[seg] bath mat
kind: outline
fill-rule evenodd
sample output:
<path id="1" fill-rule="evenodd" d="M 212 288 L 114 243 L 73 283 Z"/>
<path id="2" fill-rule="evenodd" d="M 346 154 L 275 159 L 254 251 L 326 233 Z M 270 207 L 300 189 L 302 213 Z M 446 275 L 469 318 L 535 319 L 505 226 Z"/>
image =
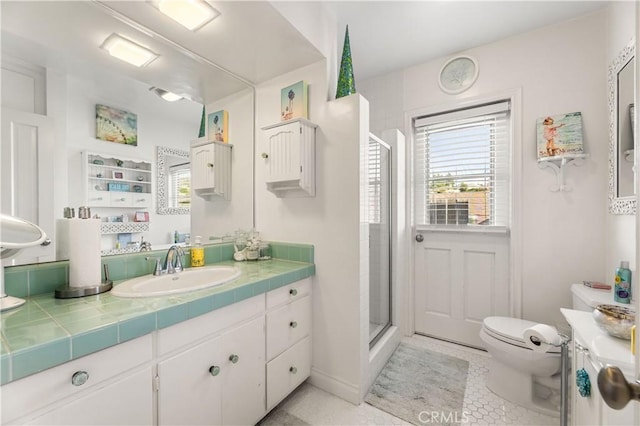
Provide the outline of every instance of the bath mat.
<path id="1" fill-rule="evenodd" d="M 415 425 L 422 425 L 426 423 L 446 425 L 464 423 L 463 410 L 463 403 L 469 365 L 468 361 L 407 344 L 401 343 L 380 373 L 364 400 L 375 407 Z"/>

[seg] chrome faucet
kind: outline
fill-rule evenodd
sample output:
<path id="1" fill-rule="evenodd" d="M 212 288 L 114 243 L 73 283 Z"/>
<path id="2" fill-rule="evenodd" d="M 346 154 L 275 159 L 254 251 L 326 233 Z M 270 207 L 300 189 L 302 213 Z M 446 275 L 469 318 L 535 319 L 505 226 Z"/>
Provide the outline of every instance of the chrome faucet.
<path id="1" fill-rule="evenodd" d="M 184 252 L 180 246 L 172 245 L 168 250 L 165 258 L 163 268 L 161 273 L 166 273 L 171 274 L 179 272 L 183 270 L 182 259 L 184 255 Z"/>

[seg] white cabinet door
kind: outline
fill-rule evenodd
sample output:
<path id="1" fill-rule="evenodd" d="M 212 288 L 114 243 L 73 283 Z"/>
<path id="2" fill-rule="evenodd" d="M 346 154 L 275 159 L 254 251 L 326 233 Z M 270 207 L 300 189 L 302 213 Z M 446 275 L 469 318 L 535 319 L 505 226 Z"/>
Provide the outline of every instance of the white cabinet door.
<path id="1" fill-rule="evenodd" d="M 300 179 L 301 167 L 300 150 L 301 126 L 299 122 L 287 123 L 267 131 L 267 145 L 268 155 L 266 163 L 267 167 L 267 171 L 266 182 L 278 182 L 295 180 Z"/>
<path id="2" fill-rule="evenodd" d="M 153 407 L 152 374 L 151 367 L 147 367 L 142 370 L 132 374 L 127 374 L 123 379 L 94 391 L 79 394 L 70 401 L 61 402 L 59 408 L 33 420 L 28 424 L 41 425 L 147 425 L 153 424 Z"/>
<path id="3" fill-rule="evenodd" d="M 158 364 L 159 387 L 158 392 L 158 425 L 217 425 L 222 424 L 221 412 L 222 390 L 222 377 L 227 366 L 223 356 L 223 350 L 221 346 L 222 338 L 218 337 L 210 340 L 164 361 Z"/>
<path id="4" fill-rule="evenodd" d="M 191 148 L 191 165 L 192 169 L 191 184 L 193 190 L 211 188 L 215 187 L 214 162 L 215 158 L 214 151 L 214 143 L 204 145 Z"/>
<path id="5" fill-rule="evenodd" d="M 254 424 L 266 413 L 265 406 L 265 324 L 264 316 L 262 316 L 228 332 L 222 336 L 225 356 L 222 399 L 223 403 L 223 412 L 222 419 L 224 425 L 245 425 Z"/>

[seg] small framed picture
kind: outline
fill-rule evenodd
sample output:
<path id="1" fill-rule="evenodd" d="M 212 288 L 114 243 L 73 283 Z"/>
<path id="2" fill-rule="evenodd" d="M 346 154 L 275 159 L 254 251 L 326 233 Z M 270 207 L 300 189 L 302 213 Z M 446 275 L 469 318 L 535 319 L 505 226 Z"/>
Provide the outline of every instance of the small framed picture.
<path id="1" fill-rule="evenodd" d="M 149 220 L 149 213 L 145 211 L 137 211 L 139 212 L 135 212 L 135 219 L 134 217 L 135 222 L 148 222 Z"/>
<path id="2" fill-rule="evenodd" d="M 124 179 L 124 172 L 120 171 L 113 171 L 112 175 L 112 179 L 116 179 L 120 180 Z"/>

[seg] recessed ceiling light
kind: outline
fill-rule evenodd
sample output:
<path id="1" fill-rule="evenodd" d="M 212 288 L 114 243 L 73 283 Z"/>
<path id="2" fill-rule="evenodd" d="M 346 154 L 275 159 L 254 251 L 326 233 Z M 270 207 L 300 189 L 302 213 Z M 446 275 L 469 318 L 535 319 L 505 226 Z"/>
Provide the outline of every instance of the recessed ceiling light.
<path id="1" fill-rule="evenodd" d="M 220 15 L 221 13 L 204 0 L 156 0 L 152 2 L 161 12 L 179 23 L 191 31 L 196 31 Z"/>
<path id="2" fill-rule="evenodd" d="M 166 101 L 170 102 L 174 102 L 183 99 L 184 97 L 173 93 L 163 89 L 155 87 L 151 87 L 149 90 L 159 96 Z"/>
<path id="3" fill-rule="evenodd" d="M 107 51 L 112 56 L 129 63 L 138 67 L 142 67 L 147 65 L 160 56 L 145 47 L 144 47 L 134 42 L 115 33 L 113 33 L 105 40 L 101 46 L 101 48 Z"/>

